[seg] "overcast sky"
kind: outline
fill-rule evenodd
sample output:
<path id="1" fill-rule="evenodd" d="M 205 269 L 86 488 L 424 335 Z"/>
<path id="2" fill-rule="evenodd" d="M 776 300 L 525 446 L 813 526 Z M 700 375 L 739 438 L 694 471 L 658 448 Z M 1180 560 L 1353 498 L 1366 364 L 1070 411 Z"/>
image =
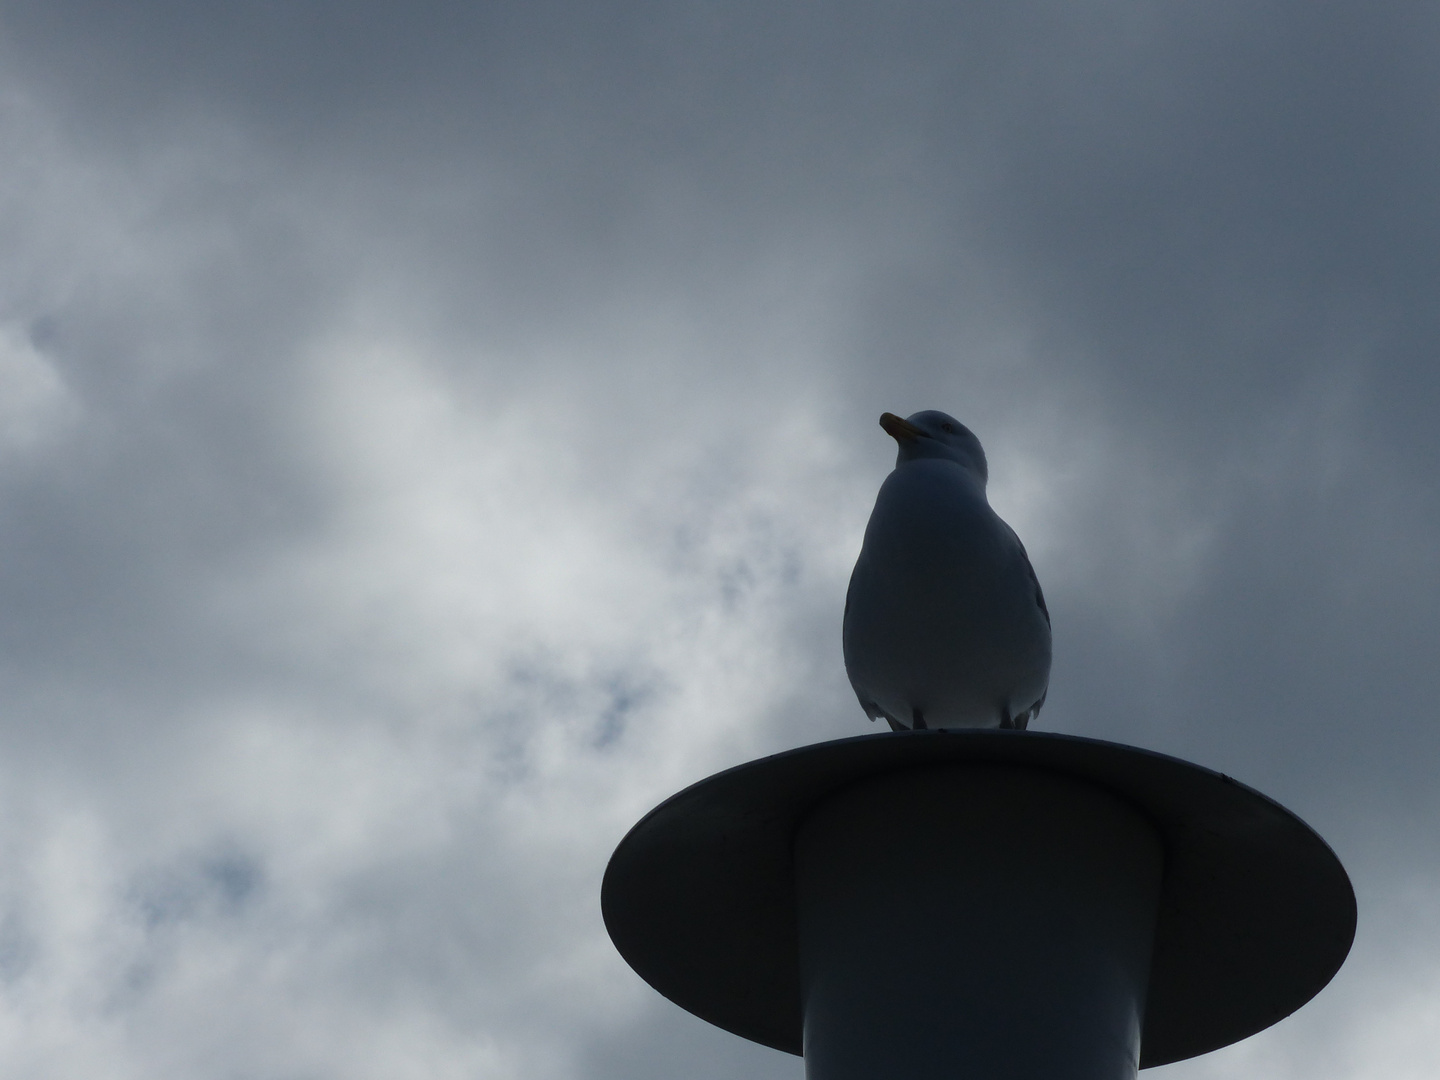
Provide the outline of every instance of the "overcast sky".
<path id="1" fill-rule="evenodd" d="M 709 1027 L 661 999 L 618 958 L 599 920 L 599 879 L 612 848 L 640 814 L 685 784 L 768 751 L 872 731 L 848 687 L 839 650 L 844 589 L 873 497 L 895 454 L 877 416 L 940 407 L 971 425 L 989 451 L 992 501 L 1027 542 L 1055 619 L 1055 672 L 1039 728 L 1131 742 L 1225 771 L 1293 808 L 1331 842 L 1355 881 L 1361 920 L 1350 962 L 1310 1007 L 1242 1045 L 1149 1073 L 1157 1080 L 1419 1080 L 1440 1074 L 1440 422 L 1440 8 L 1429 2 L 840 2 L 130 3 L 0 0 L 0 1074 L 91 1080 L 799 1080 L 803 1063 Z"/>

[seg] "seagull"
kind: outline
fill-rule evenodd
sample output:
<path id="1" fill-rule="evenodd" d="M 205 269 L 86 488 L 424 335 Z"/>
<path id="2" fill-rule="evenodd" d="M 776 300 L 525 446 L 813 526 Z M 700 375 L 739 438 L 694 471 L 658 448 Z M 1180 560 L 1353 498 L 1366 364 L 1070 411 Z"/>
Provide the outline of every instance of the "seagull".
<path id="1" fill-rule="evenodd" d="M 943 412 L 928 410 L 905 418 L 886 412 L 879 423 L 900 445 L 896 466 L 882 484 L 849 585 L 843 625 L 845 668 L 862 707 L 872 721 L 884 716 L 894 730 L 937 728 L 1026 728 L 1045 702 L 1051 661 L 1051 621 L 1038 579 L 1018 535 L 990 507 L 986 494 L 988 469 L 981 443 L 967 427 Z"/>

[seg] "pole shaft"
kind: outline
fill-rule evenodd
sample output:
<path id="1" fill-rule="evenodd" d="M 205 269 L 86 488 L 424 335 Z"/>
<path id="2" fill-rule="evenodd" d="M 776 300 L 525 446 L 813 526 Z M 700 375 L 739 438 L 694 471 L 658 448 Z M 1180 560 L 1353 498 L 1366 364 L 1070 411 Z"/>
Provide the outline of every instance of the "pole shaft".
<path id="1" fill-rule="evenodd" d="M 1134 1080 L 1163 860 L 1158 833 L 1138 811 L 1096 786 L 1040 770 L 994 765 L 961 765 L 889 774 L 845 789 L 824 802 L 800 825 L 795 852 L 807 1080 Z"/>

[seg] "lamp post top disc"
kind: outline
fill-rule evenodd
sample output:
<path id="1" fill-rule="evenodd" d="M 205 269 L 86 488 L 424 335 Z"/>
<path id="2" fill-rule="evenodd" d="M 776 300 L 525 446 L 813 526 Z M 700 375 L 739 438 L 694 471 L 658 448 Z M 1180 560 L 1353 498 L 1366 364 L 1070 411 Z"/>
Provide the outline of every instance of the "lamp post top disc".
<path id="1" fill-rule="evenodd" d="M 1098 740 L 1042 732 L 975 730 L 895 732 L 827 742 L 780 753 L 708 777 L 668 799 L 639 822 L 615 849 L 602 885 L 602 911 L 610 936 L 626 961 L 661 994 L 698 1016 L 743 1037 L 798 1055 L 801 1051 L 801 1007 L 791 846 L 796 828 L 818 801 L 853 782 L 906 769 L 985 763 L 1041 769 L 1090 782 L 1130 802 L 1150 819 L 1163 837 L 1166 860 L 1142 1039 L 1141 1068 L 1169 1063 L 1217 1049 L 1268 1027 L 1305 1004 L 1329 982 L 1348 954 L 1357 922 L 1354 893 L 1343 867 L 1325 842 L 1301 820 L 1272 800 L 1220 773 L 1158 753 Z"/>

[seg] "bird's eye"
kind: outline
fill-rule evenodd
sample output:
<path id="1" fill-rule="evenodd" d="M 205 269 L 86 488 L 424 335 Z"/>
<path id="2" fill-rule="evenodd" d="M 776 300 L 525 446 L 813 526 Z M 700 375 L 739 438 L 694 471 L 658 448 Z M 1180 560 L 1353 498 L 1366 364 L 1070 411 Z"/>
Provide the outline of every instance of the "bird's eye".
<path id="1" fill-rule="evenodd" d="M 941 428 L 946 433 L 954 434 L 956 430 L 952 424 L 945 422 L 947 423 L 942 423 Z"/>

